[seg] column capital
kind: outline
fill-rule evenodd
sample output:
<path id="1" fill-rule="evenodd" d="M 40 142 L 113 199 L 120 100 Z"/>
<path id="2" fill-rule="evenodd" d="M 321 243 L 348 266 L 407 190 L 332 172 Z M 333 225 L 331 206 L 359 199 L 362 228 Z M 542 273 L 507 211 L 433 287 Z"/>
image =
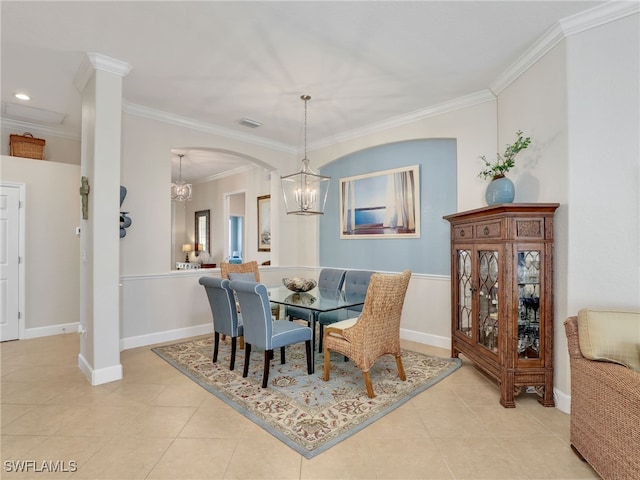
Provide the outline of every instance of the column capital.
<path id="1" fill-rule="evenodd" d="M 97 70 L 101 70 L 110 73 L 118 75 L 122 77 L 126 76 L 131 70 L 132 66 L 126 62 L 109 57 L 98 53 L 88 52 L 82 61 L 74 78 L 74 83 L 78 91 L 82 92 L 92 74 Z"/>

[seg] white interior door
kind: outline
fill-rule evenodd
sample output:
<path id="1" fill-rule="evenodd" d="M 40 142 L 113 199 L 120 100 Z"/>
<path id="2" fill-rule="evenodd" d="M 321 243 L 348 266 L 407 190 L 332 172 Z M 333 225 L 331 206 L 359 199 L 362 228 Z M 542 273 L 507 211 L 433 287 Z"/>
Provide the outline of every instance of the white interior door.
<path id="1" fill-rule="evenodd" d="M 19 239 L 20 235 L 19 210 L 20 190 L 16 187 L 0 186 L 0 341 L 14 340 L 19 338 Z"/>

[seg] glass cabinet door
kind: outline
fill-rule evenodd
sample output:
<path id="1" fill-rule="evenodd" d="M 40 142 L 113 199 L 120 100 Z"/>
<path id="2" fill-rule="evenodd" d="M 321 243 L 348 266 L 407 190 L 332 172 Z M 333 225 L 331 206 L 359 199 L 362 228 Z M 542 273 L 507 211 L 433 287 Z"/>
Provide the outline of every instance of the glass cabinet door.
<path id="1" fill-rule="evenodd" d="M 479 304 L 478 315 L 478 344 L 484 347 L 494 353 L 498 352 L 499 319 L 498 314 L 499 308 L 498 301 L 499 297 L 498 293 L 499 265 L 498 261 L 499 255 L 499 251 L 489 250 L 478 250 L 478 288 Z"/>
<path id="2" fill-rule="evenodd" d="M 524 250 L 518 252 L 518 268 L 517 273 L 518 295 L 518 359 L 540 359 L 540 273 L 540 264 L 541 254 L 540 250 Z"/>
<path id="3" fill-rule="evenodd" d="M 472 285 L 472 258 L 470 250 L 457 250 L 458 282 L 458 303 L 457 330 L 470 338 L 472 337 L 472 294 L 473 290 Z"/>

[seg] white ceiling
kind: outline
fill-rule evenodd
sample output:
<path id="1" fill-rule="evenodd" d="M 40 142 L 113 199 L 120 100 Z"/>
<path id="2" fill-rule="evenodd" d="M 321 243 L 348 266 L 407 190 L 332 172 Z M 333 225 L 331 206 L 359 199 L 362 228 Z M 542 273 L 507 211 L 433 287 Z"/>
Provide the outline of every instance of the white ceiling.
<path id="1" fill-rule="evenodd" d="M 308 94 L 308 142 L 318 144 L 488 89 L 526 51 L 561 20 L 606 2 L 598 1 L 377 1 L 331 2 L 319 1 L 257 2 L 240 1 L 156 2 L 55 2 L 1 1 L 2 86 L 3 118 L 22 122 L 30 114 L 9 112 L 22 102 L 11 96 L 19 90 L 31 94 L 30 107 L 63 114 L 63 124 L 41 123 L 66 134 L 80 136 L 80 95 L 73 81 L 86 52 L 94 52 L 131 64 L 132 70 L 122 81 L 126 109 L 158 115 L 170 115 L 179 120 L 206 125 L 209 129 L 247 138 L 290 152 L 303 149 L 304 104 L 299 95 Z M 200 162 L 183 159 L 183 176 L 187 179 L 215 173 L 205 168 L 213 153 L 199 151 Z M 243 164 L 239 157 L 216 157 L 224 164 L 218 171 Z M 244 116 L 264 124 L 255 130 L 238 124 Z"/>

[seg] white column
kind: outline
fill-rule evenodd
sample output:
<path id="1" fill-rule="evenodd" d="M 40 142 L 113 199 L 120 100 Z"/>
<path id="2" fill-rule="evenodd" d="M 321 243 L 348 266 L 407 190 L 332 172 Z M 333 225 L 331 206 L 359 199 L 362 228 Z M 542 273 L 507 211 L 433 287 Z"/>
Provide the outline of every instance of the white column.
<path id="1" fill-rule="evenodd" d="M 120 359 L 120 311 L 119 206 L 121 134 L 122 79 L 131 69 L 129 64 L 98 54 L 88 53 L 76 76 L 76 85 L 82 94 L 82 116 L 81 175 L 88 178 L 90 190 L 88 198 L 88 217 L 81 220 L 81 274 L 80 311 L 81 335 L 78 365 L 93 386 L 121 379 L 123 375 Z"/>

